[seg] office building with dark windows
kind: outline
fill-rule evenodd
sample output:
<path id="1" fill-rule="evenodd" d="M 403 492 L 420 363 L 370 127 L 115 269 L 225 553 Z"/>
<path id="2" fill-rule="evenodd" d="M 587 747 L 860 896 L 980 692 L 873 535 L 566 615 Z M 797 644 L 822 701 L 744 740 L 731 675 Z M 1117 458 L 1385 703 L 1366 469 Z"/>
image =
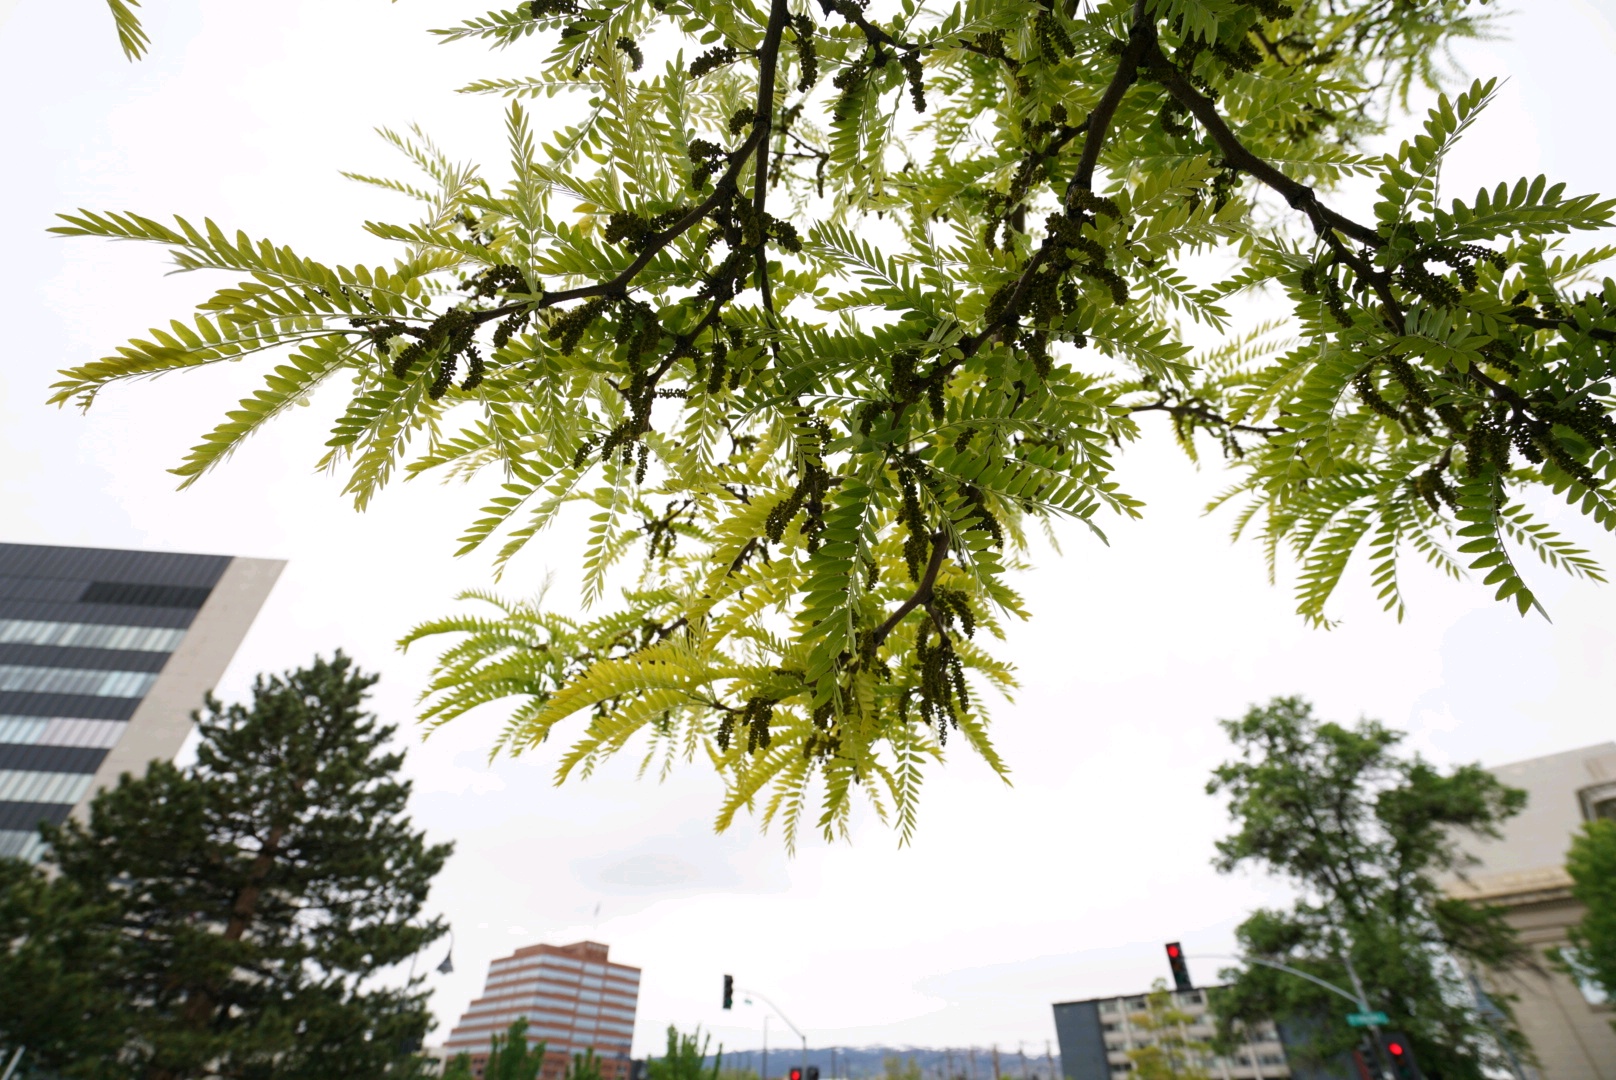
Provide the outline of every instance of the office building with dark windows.
<path id="1" fill-rule="evenodd" d="M 467 1052 L 475 1076 L 482 1076 L 493 1035 L 503 1035 L 514 1020 L 527 1018 L 529 1045 L 545 1042 L 547 1048 L 539 1080 L 561 1080 L 566 1074 L 571 1055 L 593 1051 L 600 1060 L 601 1080 L 627 1080 L 641 971 L 636 968 L 608 961 L 608 946 L 593 941 L 560 946 L 541 944 L 518 949 L 512 955 L 491 962 L 483 994 L 470 1004 L 442 1047 L 445 1058 Z"/>
<path id="2" fill-rule="evenodd" d="M 152 759 L 172 759 L 192 729 L 191 716 L 221 676 L 285 564 L 278 561 L 186 554 L 0 544 L 0 855 L 34 859 L 39 851 L 38 822 L 59 823 L 86 806 L 92 794 L 125 772 L 141 774 Z"/>
<path id="3" fill-rule="evenodd" d="M 1161 1033 L 1150 1027 L 1146 994 L 1101 998 L 1054 1004 L 1054 1017 L 1065 1080 L 1110 1080 L 1133 1072 L 1135 1066 L 1130 1054 L 1158 1043 Z M 1241 1046 L 1223 1055 L 1207 1051 L 1202 1060 L 1191 1063 L 1213 1080 L 1289 1080 L 1293 1075 L 1280 1029 L 1270 1021 L 1251 1028 Z M 1215 1020 L 1208 1010 L 1205 990 L 1197 989 L 1171 992 L 1171 1007 L 1188 1019 L 1171 1033 L 1192 1042 L 1210 1042 L 1215 1032 Z"/>

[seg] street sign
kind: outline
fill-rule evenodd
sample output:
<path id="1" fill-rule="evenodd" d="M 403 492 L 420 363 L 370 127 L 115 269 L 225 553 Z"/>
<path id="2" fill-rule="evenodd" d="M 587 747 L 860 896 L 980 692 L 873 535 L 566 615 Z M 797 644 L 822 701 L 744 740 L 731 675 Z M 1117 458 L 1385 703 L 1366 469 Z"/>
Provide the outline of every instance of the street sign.
<path id="1" fill-rule="evenodd" d="M 1357 1027 L 1382 1026 L 1388 1024 L 1388 1016 L 1383 1012 L 1374 1012 L 1354 1013 L 1345 1015 L 1348 1026 Z"/>

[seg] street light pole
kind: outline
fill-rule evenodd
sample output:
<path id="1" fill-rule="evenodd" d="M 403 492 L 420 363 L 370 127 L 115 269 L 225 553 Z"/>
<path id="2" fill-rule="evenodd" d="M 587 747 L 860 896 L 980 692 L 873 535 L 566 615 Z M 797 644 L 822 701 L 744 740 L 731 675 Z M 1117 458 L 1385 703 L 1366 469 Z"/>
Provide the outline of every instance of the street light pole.
<path id="1" fill-rule="evenodd" d="M 742 988 L 741 992 L 761 1000 L 780 1017 L 799 1038 L 802 1044 L 802 1068 L 803 1080 L 807 1078 L 807 1042 L 806 1037 L 776 1004 L 764 995 L 756 991 Z M 759 1080 L 768 1080 L 766 1075 Z"/>

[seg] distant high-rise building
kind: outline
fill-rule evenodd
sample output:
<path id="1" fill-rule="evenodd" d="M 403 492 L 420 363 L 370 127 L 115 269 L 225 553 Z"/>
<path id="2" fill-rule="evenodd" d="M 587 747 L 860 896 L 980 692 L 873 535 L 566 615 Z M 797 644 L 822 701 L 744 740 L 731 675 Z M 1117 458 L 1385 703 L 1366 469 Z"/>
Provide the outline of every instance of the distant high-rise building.
<path id="1" fill-rule="evenodd" d="M 624 1080 L 628 1074 L 641 970 L 608 961 L 608 945 L 587 941 L 562 946 L 532 945 L 490 964 L 483 995 L 472 1002 L 443 1045 L 448 1056 L 469 1053 L 475 1074 L 481 1077 L 493 1034 L 503 1034 L 514 1020 L 526 1017 L 529 1044 L 547 1043 L 541 1080 L 557 1080 L 564 1075 L 572 1054 L 593 1050 L 601 1062 L 602 1080 Z"/>
<path id="2" fill-rule="evenodd" d="M 1461 878 L 1446 883 L 1449 895 L 1504 908 L 1506 919 L 1533 954 L 1534 963 L 1484 977 L 1489 990 L 1515 996 L 1514 1010 L 1520 1029 L 1533 1046 L 1542 1080 L 1616 1080 L 1616 1009 L 1593 987 L 1579 987 L 1552 959 L 1553 950 L 1567 946 L 1567 929 L 1581 921 L 1586 909 L 1572 894 L 1573 883 L 1564 865 L 1574 835 L 1589 819 L 1616 818 L 1616 744 L 1606 743 L 1500 766 L 1489 770 L 1504 784 L 1527 791 L 1528 801 L 1522 812 L 1502 825 L 1499 839 L 1464 838 L 1464 847 L 1480 861 Z"/>
<path id="3" fill-rule="evenodd" d="M 1108 1080 L 1133 1072 L 1134 1065 L 1128 1054 L 1156 1043 L 1160 1034 L 1146 1026 L 1147 1000 L 1145 994 L 1058 1003 L 1053 1006 L 1064 1080 Z M 1198 1063 L 1213 1080 L 1285 1080 L 1293 1075 L 1278 1028 L 1270 1022 L 1253 1030 L 1243 1046 L 1227 1055 L 1205 1054 L 1205 1060 Z M 1182 1029 L 1175 1028 L 1171 1034 L 1195 1042 L 1209 1042 L 1214 1035 L 1214 1019 L 1208 1012 L 1205 992 L 1195 989 L 1170 993 L 1172 1007 L 1190 1018 Z"/>
<path id="4" fill-rule="evenodd" d="M 93 793 L 125 772 L 140 774 L 151 759 L 172 759 L 192 729 L 191 719 L 230 661 L 285 563 L 279 561 L 186 554 L 0 544 L 0 855 L 33 859 L 39 855 L 38 822 L 59 822 L 84 809 Z"/>

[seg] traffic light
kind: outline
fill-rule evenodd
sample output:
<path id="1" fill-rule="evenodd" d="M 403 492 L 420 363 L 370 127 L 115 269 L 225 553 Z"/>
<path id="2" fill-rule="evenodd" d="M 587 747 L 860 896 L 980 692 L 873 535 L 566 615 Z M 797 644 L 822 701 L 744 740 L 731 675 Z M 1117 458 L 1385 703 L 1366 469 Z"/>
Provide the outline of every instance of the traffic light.
<path id="1" fill-rule="evenodd" d="M 1179 942 L 1172 942 L 1165 946 L 1176 989 L 1180 991 L 1188 991 L 1193 989 L 1182 948 Z"/>
<path id="2" fill-rule="evenodd" d="M 820 1076 L 820 1071 L 818 1066 L 809 1065 L 807 1068 L 806 1080 L 819 1080 Z"/>
<path id="3" fill-rule="evenodd" d="M 1405 1034 L 1398 1032 L 1386 1032 L 1383 1036 L 1383 1042 L 1391 1063 L 1394 1077 L 1398 1080 L 1423 1080 L 1423 1076 L 1414 1058 L 1411 1045 Z"/>
<path id="4" fill-rule="evenodd" d="M 794 1067 L 789 1070 L 789 1080 L 803 1080 L 803 1069 Z"/>
<path id="5" fill-rule="evenodd" d="M 734 978 L 730 975 L 726 974 L 724 977 L 722 1007 L 726 1010 L 732 1009 L 734 997 L 733 993 L 734 989 Z"/>

